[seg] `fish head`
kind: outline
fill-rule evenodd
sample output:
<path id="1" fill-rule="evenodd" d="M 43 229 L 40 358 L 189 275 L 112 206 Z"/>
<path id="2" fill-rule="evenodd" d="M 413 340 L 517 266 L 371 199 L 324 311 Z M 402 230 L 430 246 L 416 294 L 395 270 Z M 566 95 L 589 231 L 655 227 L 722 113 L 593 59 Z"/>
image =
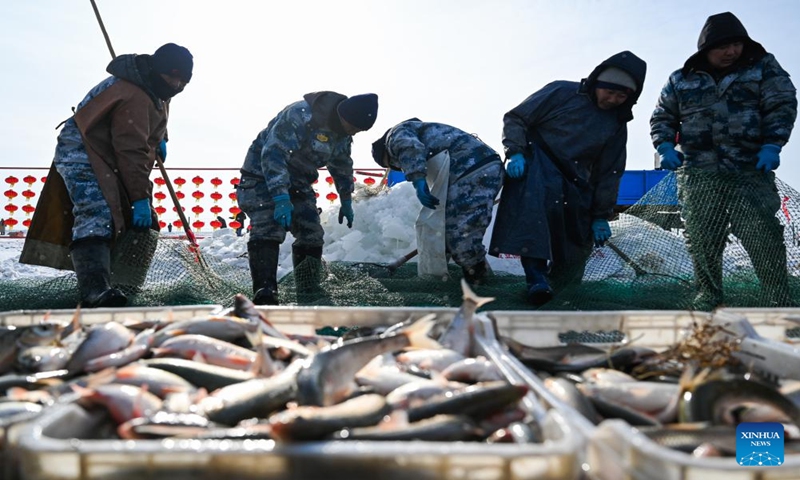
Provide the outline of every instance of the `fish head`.
<path id="1" fill-rule="evenodd" d="M 52 322 L 44 322 L 40 324 L 25 327 L 18 338 L 17 343 L 24 346 L 48 345 L 54 343 L 64 329 L 64 325 Z"/>

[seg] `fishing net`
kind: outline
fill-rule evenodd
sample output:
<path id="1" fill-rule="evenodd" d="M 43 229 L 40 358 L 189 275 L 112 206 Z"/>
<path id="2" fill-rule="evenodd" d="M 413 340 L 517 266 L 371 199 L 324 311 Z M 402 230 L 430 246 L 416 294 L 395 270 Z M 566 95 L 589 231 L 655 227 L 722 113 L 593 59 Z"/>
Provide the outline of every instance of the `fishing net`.
<path id="1" fill-rule="evenodd" d="M 613 236 L 604 247 L 594 249 L 584 266 L 582 281 L 573 281 L 558 289 L 553 300 L 539 309 L 563 310 L 711 309 L 697 300 L 697 294 L 710 289 L 720 296 L 723 305 L 731 307 L 768 307 L 791 306 L 800 293 L 800 233 L 794 220 L 800 212 L 796 191 L 777 179 L 776 188 L 758 182 L 755 175 L 721 175 L 697 173 L 690 178 L 670 173 L 634 205 L 620 212 L 611 223 Z M 121 242 L 114 251 L 114 283 L 128 295 L 130 306 L 209 304 L 231 305 L 235 293 L 253 294 L 247 260 L 195 254 L 184 239 L 140 237 Z M 461 268 L 450 262 L 448 277 L 418 277 L 416 264 L 412 261 L 394 270 L 383 264 L 321 261 L 309 257 L 279 281 L 279 300 L 282 305 L 341 306 L 456 307 L 462 303 Z M 56 278 L 0 280 L 0 294 L 3 310 L 73 308 L 79 302 L 74 272 Z M 524 276 L 495 271 L 485 284 L 474 288 L 477 295 L 496 298 L 486 308 L 494 310 L 527 310 L 536 308 L 526 303 Z M 679 186 L 691 186 L 692 196 L 678 195 Z M 697 228 L 687 234 L 686 226 L 694 221 Z M 773 227 L 765 219 L 778 219 Z"/>

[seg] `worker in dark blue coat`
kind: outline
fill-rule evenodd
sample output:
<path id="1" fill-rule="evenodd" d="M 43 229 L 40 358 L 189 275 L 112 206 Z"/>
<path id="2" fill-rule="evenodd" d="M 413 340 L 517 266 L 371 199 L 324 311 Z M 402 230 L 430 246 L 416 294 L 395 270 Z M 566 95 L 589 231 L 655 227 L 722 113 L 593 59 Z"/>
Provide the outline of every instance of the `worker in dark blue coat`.
<path id="1" fill-rule="evenodd" d="M 519 255 L 526 277 L 528 302 L 538 306 L 548 302 L 556 289 L 582 278 L 585 264 L 593 244 L 600 246 L 611 237 L 610 221 L 626 162 L 627 124 L 632 118 L 632 109 L 642 90 L 646 72 L 646 63 L 631 52 L 625 50 L 599 64 L 582 82 L 555 81 L 533 94 L 504 116 L 503 142 L 507 160 L 506 177 L 489 251 L 491 255 Z"/>

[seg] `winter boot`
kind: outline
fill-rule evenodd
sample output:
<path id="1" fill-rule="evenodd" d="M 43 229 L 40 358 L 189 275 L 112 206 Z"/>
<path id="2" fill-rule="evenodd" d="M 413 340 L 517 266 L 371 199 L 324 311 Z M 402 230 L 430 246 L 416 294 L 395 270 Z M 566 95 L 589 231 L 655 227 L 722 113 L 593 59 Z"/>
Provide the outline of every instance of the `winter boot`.
<path id="1" fill-rule="evenodd" d="M 470 267 L 462 267 L 463 277 L 469 285 L 482 285 L 486 283 L 486 280 L 491 271 L 485 259 Z"/>
<path id="2" fill-rule="evenodd" d="M 278 265 L 280 244 L 276 241 L 252 239 L 247 243 L 249 262 L 254 291 L 253 303 L 257 305 L 278 305 L 277 270 Z"/>
<path id="3" fill-rule="evenodd" d="M 99 237 L 89 237 L 72 242 L 70 254 L 77 279 L 82 308 L 114 307 L 124 307 L 127 303 L 127 298 L 121 291 L 110 286 L 110 273 L 111 253 L 109 240 Z"/>
<path id="4" fill-rule="evenodd" d="M 527 285 L 527 302 L 536 306 L 540 306 L 545 304 L 551 300 L 553 296 L 553 291 L 547 279 L 547 260 L 541 259 L 522 256 L 521 261 L 522 265 L 525 272 Z"/>
<path id="5" fill-rule="evenodd" d="M 292 251 L 292 256 L 297 295 L 309 295 L 317 293 L 321 290 L 320 284 L 322 264 L 321 265 L 322 247 L 305 247 L 293 246 Z"/>

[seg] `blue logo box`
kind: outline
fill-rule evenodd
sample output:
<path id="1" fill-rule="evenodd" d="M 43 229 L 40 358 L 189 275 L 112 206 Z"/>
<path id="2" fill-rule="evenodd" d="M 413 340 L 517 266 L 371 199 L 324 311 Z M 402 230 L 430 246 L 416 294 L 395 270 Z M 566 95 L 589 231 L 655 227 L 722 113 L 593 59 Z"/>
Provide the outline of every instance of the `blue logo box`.
<path id="1" fill-rule="evenodd" d="M 758 467 L 779 466 L 784 463 L 784 428 L 781 423 L 771 422 L 745 423 L 738 424 L 736 432 L 737 437 L 736 444 L 737 463 L 742 466 L 754 466 Z"/>

